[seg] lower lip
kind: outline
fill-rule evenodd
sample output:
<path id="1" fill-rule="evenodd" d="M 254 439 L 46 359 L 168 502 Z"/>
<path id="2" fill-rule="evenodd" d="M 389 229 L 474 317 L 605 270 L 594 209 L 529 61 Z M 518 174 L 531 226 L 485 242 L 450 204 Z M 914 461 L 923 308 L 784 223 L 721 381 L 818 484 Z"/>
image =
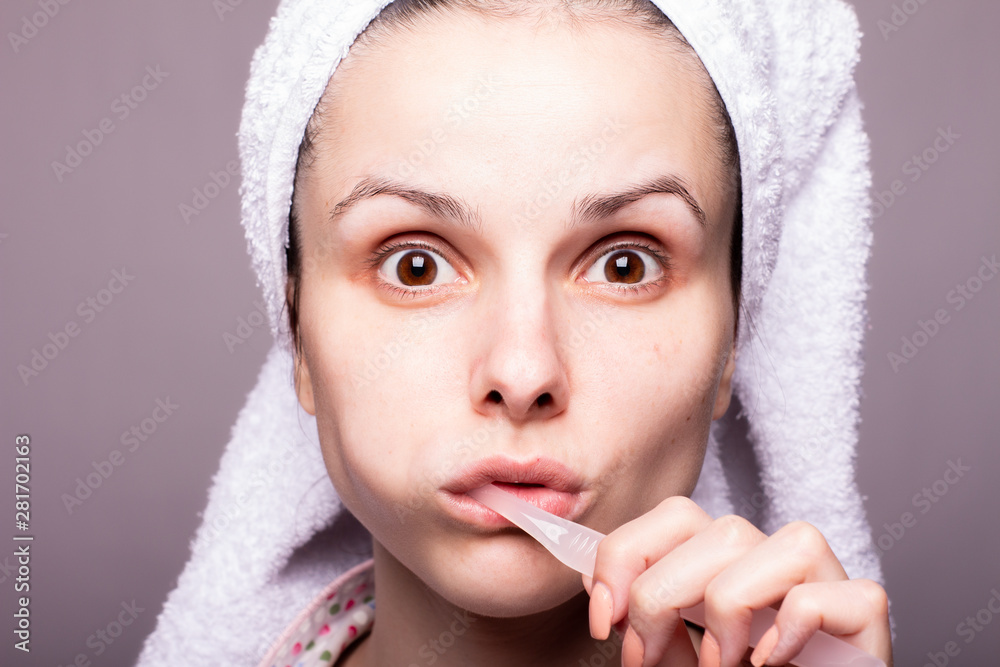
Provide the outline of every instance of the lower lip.
<path id="1" fill-rule="evenodd" d="M 494 485 L 546 511 L 561 517 L 573 520 L 575 512 L 580 504 L 580 494 L 564 492 L 541 486 L 524 486 L 502 483 L 494 483 Z M 480 503 L 467 494 L 444 491 L 445 503 L 450 513 L 465 522 L 470 522 L 490 528 L 511 527 L 515 525 L 493 510 Z"/>

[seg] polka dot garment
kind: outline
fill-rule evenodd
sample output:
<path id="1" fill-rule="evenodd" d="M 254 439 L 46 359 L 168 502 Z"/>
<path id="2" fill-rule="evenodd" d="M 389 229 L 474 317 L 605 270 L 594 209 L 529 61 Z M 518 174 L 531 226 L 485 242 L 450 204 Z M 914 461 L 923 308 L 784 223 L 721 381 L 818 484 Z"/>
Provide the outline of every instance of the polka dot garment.
<path id="1" fill-rule="evenodd" d="M 374 581 L 373 560 L 368 560 L 346 572 L 326 587 L 292 622 L 281 635 L 261 662 L 259 667 L 328 667 L 335 662 L 349 645 L 369 631 L 374 621 Z"/>

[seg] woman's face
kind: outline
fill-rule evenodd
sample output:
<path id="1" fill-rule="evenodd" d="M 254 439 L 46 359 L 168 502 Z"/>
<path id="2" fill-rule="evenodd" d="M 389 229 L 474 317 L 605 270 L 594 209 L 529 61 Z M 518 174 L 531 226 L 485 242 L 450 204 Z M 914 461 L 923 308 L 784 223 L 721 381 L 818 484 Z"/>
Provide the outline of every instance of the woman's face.
<path id="1" fill-rule="evenodd" d="M 690 494 L 699 475 L 711 422 L 728 408 L 733 361 L 734 315 L 729 277 L 730 239 L 735 202 L 717 147 L 706 75 L 665 41 L 624 24 L 567 26 L 456 15 L 436 19 L 344 61 L 331 81 L 332 105 L 324 115 L 315 158 L 296 187 L 302 254 L 299 317 L 302 350 L 296 388 L 304 409 L 316 415 L 327 470 L 343 501 L 391 555 L 447 600 L 477 613 L 512 617 L 550 609 L 582 591 L 579 577 L 534 543 L 460 492 L 476 481 L 535 481 L 546 486 L 521 489 L 524 496 L 605 533 L 646 512 L 667 496 Z"/>

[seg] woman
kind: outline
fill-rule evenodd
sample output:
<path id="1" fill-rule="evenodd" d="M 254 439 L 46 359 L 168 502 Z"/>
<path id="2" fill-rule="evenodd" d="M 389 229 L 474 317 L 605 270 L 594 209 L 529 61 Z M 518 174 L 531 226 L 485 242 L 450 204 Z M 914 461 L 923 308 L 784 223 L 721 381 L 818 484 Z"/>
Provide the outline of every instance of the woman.
<path id="1" fill-rule="evenodd" d="M 780 603 L 779 616 L 750 658 L 755 665 L 787 663 L 818 629 L 834 634 L 891 663 L 888 608 L 851 473 L 864 264 L 868 240 L 863 207 L 866 157 L 850 72 L 857 48 L 853 13 L 834 1 L 807 12 L 783 1 L 723 7 L 700 3 L 582 2 L 399 2 L 378 13 L 378 3 L 286 2 L 255 59 L 242 128 L 244 220 L 279 341 L 242 418 L 274 427 L 295 410 L 265 398 L 294 374 L 295 397 L 312 422 L 335 497 L 309 496 L 317 455 L 295 450 L 289 465 L 258 482 L 249 477 L 256 456 L 261 470 L 281 434 L 237 432 L 220 472 L 192 560 L 141 660 L 172 635 L 209 658 L 229 639 L 198 640 L 178 629 L 193 618 L 183 597 L 206 595 L 204 576 L 235 556 L 253 573 L 214 584 L 212 606 L 225 610 L 224 597 L 272 601 L 265 641 L 287 625 L 264 664 L 592 664 L 597 657 L 630 665 L 737 664 L 746 657 L 751 611 Z M 594 577 L 581 579 L 464 493 L 490 481 L 608 535 L 599 549 Z M 720 441 L 737 441 L 712 423 L 737 423 L 729 408 L 734 385 L 745 407 L 764 486 L 758 526 L 733 514 L 735 472 L 753 477 L 753 463 L 720 458 Z M 274 527 L 263 499 L 282 500 L 297 523 L 281 532 L 241 518 L 259 510 Z M 678 610 L 705 601 L 708 626 L 703 637 L 680 624 Z M 805 522 L 824 506 L 847 514 L 821 528 Z M 817 325 L 841 327 L 817 348 Z M 292 622 L 295 608 L 340 573 Z M 815 86 L 804 110 L 787 103 Z M 369 540 L 374 559 L 349 551 Z M 602 643 L 615 626 L 624 639 Z M 813 40 L 790 39 L 793 27 Z"/>

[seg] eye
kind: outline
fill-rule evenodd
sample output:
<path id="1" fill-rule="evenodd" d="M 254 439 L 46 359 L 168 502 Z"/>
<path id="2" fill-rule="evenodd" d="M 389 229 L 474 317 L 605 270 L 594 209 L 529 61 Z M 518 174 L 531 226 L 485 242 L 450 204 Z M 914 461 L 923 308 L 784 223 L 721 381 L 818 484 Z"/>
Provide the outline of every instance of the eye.
<path id="1" fill-rule="evenodd" d="M 599 257 L 587 271 L 584 276 L 587 281 L 593 283 L 608 282 L 623 291 L 637 291 L 660 284 L 665 277 L 665 269 L 669 267 L 668 259 L 663 253 L 648 245 L 631 242 L 618 243 Z"/>
<path id="2" fill-rule="evenodd" d="M 407 243 L 387 246 L 379 249 L 378 259 L 385 258 L 379 269 L 379 274 L 392 288 L 407 292 L 418 292 L 423 288 L 428 288 L 440 284 L 454 282 L 458 277 L 458 273 L 441 254 L 432 249 L 429 244 L 419 243 Z"/>

